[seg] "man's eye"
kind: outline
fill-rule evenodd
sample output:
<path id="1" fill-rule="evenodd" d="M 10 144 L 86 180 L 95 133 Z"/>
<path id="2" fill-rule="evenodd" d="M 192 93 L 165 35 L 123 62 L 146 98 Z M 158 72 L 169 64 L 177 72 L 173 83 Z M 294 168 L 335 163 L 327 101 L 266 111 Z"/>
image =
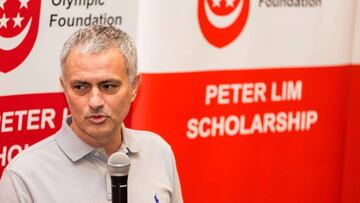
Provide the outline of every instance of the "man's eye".
<path id="1" fill-rule="evenodd" d="M 115 85 L 110 84 L 106 84 L 102 86 L 106 89 L 111 89 L 115 88 Z"/>
<path id="2" fill-rule="evenodd" d="M 100 87 L 103 91 L 112 94 L 110 93 L 115 93 L 118 89 L 119 85 L 115 84 L 111 84 L 111 83 L 109 84 L 102 84 Z"/>
<path id="3" fill-rule="evenodd" d="M 79 85 L 74 85 L 73 88 L 77 91 L 83 91 L 87 89 L 88 89 L 88 85 L 84 84 L 77 84 Z"/>

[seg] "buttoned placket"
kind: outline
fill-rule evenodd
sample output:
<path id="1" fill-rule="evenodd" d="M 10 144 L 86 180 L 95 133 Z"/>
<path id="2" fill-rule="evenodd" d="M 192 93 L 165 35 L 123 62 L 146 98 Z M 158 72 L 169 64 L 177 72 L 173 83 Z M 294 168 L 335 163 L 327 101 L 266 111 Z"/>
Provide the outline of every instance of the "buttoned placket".
<path id="1" fill-rule="evenodd" d="M 104 178 L 105 182 L 106 194 L 107 192 L 106 198 L 108 202 L 111 202 L 112 198 L 111 184 L 111 180 L 110 176 L 107 171 L 106 169 L 105 171 Z M 95 158 L 102 162 L 107 166 L 107 161 L 108 159 L 106 155 L 104 150 L 101 148 L 102 149 L 97 149 L 92 152 L 92 154 L 94 157 Z M 119 151 L 124 153 L 128 155 L 130 159 L 130 157 L 129 155 L 130 151 L 125 145 L 121 145 Z"/>
<path id="2" fill-rule="evenodd" d="M 95 149 L 91 154 L 92 157 L 97 160 L 103 165 L 105 166 L 105 171 L 103 172 L 104 180 L 106 191 L 106 198 L 107 202 L 111 202 L 111 180 L 109 175 L 107 172 L 107 161 L 108 159 L 105 153 L 104 149 L 100 148 L 99 149 Z"/>

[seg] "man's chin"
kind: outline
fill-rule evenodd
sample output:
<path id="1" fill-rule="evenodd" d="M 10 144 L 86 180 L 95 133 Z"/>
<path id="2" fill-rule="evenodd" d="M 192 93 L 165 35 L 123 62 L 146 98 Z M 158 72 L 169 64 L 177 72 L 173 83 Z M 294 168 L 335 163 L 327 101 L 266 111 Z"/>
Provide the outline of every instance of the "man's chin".
<path id="1" fill-rule="evenodd" d="M 103 138 L 111 136 L 111 131 L 88 131 L 88 133 L 91 137 L 96 138 L 100 138 L 105 137 Z"/>

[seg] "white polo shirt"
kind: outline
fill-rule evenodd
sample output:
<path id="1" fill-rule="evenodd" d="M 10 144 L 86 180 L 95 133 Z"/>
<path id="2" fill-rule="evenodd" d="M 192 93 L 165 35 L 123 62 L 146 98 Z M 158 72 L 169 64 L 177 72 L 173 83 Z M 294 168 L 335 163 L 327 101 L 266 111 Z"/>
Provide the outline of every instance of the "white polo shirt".
<path id="1" fill-rule="evenodd" d="M 107 170 L 107 157 L 103 149 L 95 149 L 84 142 L 75 135 L 69 126 L 71 122 L 70 116 L 57 133 L 32 146 L 16 157 L 4 170 L 0 184 L 0 202 L 5 203 L 25 202 L 44 203 L 106 203 L 111 202 L 111 182 Z M 183 203 L 182 195 L 174 156 L 170 146 L 159 136 L 150 132 L 133 130 L 122 127 L 123 142 L 120 150 L 129 156 L 131 164 L 128 179 L 128 203 Z"/>

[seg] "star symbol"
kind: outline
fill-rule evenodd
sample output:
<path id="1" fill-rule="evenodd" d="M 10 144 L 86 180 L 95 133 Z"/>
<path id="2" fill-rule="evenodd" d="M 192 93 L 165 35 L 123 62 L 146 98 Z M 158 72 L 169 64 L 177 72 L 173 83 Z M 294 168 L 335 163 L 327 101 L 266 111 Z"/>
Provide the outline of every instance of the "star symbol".
<path id="1" fill-rule="evenodd" d="M 0 17 L 0 28 L 4 27 L 7 28 L 7 22 L 9 19 L 10 18 L 6 18 L 5 13 L 4 13 L 2 17 L 1 19 Z"/>
<path id="2" fill-rule="evenodd" d="M 0 0 L 0 6 L 4 11 L 4 5 L 6 2 L 6 0 Z"/>
<path id="3" fill-rule="evenodd" d="M 214 7 L 220 7 L 221 5 L 220 4 L 222 0 L 212 0 L 213 4 L 211 5 Z"/>
<path id="4" fill-rule="evenodd" d="M 234 1 L 236 0 L 226 0 L 226 7 L 234 7 Z"/>
<path id="5" fill-rule="evenodd" d="M 28 5 L 27 5 L 30 0 L 19 0 L 20 4 L 21 2 L 20 9 L 23 7 L 28 8 Z"/>
<path id="6" fill-rule="evenodd" d="M 23 16 L 22 18 L 18 12 L 17 15 L 15 18 L 12 18 L 14 22 L 14 28 L 18 26 L 21 27 L 21 22 L 24 18 Z"/>

